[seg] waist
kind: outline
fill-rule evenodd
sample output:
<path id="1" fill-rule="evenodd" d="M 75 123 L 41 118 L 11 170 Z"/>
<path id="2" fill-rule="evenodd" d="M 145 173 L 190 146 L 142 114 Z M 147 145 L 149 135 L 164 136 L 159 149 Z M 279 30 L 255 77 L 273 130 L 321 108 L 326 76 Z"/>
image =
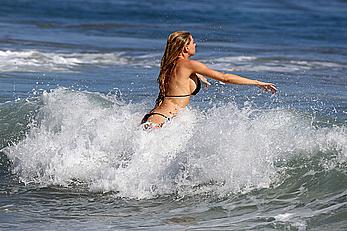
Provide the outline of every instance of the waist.
<path id="1" fill-rule="evenodd" d="M 160 105 L 154 108 L 151 112 L 155 112 L 163 114 L 170 118 L 176 115 L 179 111 L 187 106 L 189 102 L 189 99 L 172 99 L 166 98 L 168 99 L 164 99 Z"/>

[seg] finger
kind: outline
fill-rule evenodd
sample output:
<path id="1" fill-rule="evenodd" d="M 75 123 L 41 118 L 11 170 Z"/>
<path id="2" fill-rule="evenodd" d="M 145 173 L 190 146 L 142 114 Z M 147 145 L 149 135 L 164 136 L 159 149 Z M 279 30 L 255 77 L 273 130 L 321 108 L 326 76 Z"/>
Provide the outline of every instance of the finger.
<path id="1" fill-rule="evenodd" d="M 264 86 L 264 90 L 267 92 L 274 94 L 275 94 L 277 90 L 275 86 L 273 84 L 269 84 L 269 85 Z"/>
<path id="2" fill-rule="evenodd" d="M 277 89 L 276 85 L 273 84 L 272 87 L 276 92 L 277 90 Z"/>
<path id="3" fill-rule="evenodd" d="M 263 86 L 262 88 L 264 91 L 265 92 L 270 92 L 270 90 L 267 86 Z"/>
<path id="4" fill-rule="evenodd" d="M 276 90 L 277 90 L 276 85 L 272 84 L 271 83 L 271 87 Z"/>
<path id="5" fill-rule="evenodd" d="M 271 93 L 274 94 L 277 92 L 277 88 L 273 86 L 271 88 Z"/>
<path id="6" fill-rule="evenodd" d="M 270 92 L 274 94 L 277 90 L 276 86 L 274 84 L 270 83 L 265 87 L 269 90 L 267 91 L 272 91 Z"/>

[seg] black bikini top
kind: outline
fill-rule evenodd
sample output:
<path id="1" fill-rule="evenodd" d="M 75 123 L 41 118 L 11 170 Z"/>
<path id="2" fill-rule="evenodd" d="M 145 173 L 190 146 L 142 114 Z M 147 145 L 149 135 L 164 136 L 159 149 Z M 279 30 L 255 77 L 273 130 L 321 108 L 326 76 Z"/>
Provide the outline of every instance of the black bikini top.
<path id="1" fill-rule="evenodd" d="M 190 96 L 195 95 L 200 91 L 201 87 L 201 82 L 198 78 L 197 80 L 197 84 L 196 88 L 191 94 L 183 95 L 178 95 L 176 96 L 172 95 L 168 95 L 164 97 L 186 97 Z"/>

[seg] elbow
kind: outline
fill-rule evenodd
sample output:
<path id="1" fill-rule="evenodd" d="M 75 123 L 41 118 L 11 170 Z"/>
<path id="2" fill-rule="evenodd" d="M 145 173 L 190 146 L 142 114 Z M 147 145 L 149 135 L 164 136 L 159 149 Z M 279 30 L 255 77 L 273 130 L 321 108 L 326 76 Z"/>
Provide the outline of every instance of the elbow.
<path id="1" fill-rule="evenodd" d="M 223 73 L 221 77 L 222 77 L 220 81 L 227 84 L 231 83 L 230 80 L 230 79 L 227 74 Z"/>
<path id="2" fill-rule="evenodd" d="M 233 80 L 229 74 L 226 74 L 224 72 L 221 80 L 223 83 L 229 84 L 233 84 Z"/>

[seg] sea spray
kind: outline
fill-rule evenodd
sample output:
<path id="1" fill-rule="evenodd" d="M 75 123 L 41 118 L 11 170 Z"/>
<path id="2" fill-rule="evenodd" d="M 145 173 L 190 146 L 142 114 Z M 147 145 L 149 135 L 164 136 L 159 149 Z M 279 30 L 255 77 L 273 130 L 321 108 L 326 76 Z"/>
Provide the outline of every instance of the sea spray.
<path id="1" fill-rule="evenodd" d="M 344 163 L 346 159 L 346 131 L 345 127 L 331 128 L 317 128 L 312 125 L 311 118 L 294 111 L 279 109 L 257 109 L 249 105 L 240 108 L 232 102 L 211 108 L 205 111 L 189 108 L 183 110 L 162 128 L 145 132 L 139 124 L 141 117 L 147 112 L 145 104 L 134 104 L 122 102 L 115 98 L 97 93 L 73 91 L 62 87 L 42 95 L 42 105 L 25 138 L 19 142 L 3 150 L 12 162 L 12 170 L 24 184 L 33 183 L 44 185 L 62 185 L 67 187 L 80 181 L 90 190 L 96 192 L 116 192 L 118 196 L 133 198 L 149 198 L 172 193 L 182 196 L 205 192 L 211 192 L 221 195 L 232 192 L 248 191 L 257 188 L 268 188 L 281 176 L 281 168 L 286 166 L 287 160 L 303 156 L 308 158 L 322 152 L 327 153 L 332 151 L 336 154 L 335 162 Z"/>

